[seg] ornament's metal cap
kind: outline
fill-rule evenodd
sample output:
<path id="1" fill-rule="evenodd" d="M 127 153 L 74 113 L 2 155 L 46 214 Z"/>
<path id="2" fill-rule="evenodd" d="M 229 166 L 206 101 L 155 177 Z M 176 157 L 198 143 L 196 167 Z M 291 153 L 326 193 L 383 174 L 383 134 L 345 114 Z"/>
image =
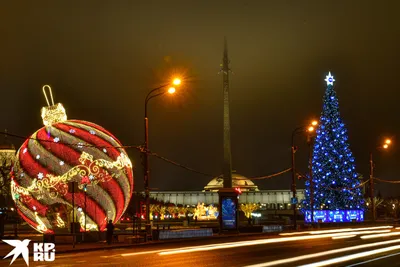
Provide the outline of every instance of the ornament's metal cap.
<path id="1" fill-rule="evenodd" d="M 65 109 L 61 103 L 54 104 L 51 87 L 48 85 L 46 85 L 42 87 L 42 89 L 44 94 L 48 105 L 47 107 L 43 107 L 41 111 L 41 116 L 43 120 L 44 125 L 46 126 L 50 126 L 55 123 L 62 122 L 67 120 L 66 110 Z M 46 93 L 46 88 L 48 88 L 51 99 L 51 106 L 49 100 Z"/>

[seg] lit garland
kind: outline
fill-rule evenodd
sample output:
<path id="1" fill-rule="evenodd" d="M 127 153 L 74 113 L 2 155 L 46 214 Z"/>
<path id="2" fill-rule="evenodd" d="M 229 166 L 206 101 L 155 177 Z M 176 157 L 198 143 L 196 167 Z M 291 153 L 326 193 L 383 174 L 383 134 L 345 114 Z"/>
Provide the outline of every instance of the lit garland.
<path id="1" fill-rule="evenodd" d="M 97 225 L 92 223 L 87 223 L 86 221 L 86 231 L 98 231 L 98 227 Z M 80 213 L 81 213 L 79 217 L 79 222 L 80 224 L 82 229 L 85 229 L 85 214 L 82 210 Z"/>
<path id="2" fill-rule="evenodd" d="M 15 198 L 15 194 L 24 195 L 29 195 L 32 193 L 45 193 L 42 191 L 47 191 L 52 198 L 56 198 L 59 194 L 64 195 L 68 192 L 68 187 L 67 183 L 72 180 L 78 175 L 82 177 L 88 176 L 92 178 L 88 185 L 94 185 L 100 182 L 106 182 L 118 176 L 115 172 L 109 173 L 106 169 L 110 170 L 114 168 L 118 170 L 124 169 L 126 167 L 132 168 L 132 164 L 129 158 L 125 154 L 121 153 L 118 157 L 116 161 L 112 162 L 102 159 L 94 160 L 92 155 L 91 155 L 83 151 L 78 161 L 82 164 L 74 167 L 64 174 L 60 176 L 55 176 L 51 174 L 47 174 L 40 179 L 34 179 L 31 185 L 25 188 L 16 184 L 13 179 L 11 183 L 13 198 Z M 79 183 L 79 188 L 82 189 L 84 185 Z"/>
<path id="3" fill-rule="evenodd" d="M 349 147 L 347 131 L 339 113 L 339 103 L 333 85 L 334 80 L 333 76 L 329 73 L 325 80 L 327 83 L 327 87 L 324 98 L 323 110 L 321 116 L 313 151 L 312 163 L 314 202 L 313 207 L 315 211 L 320 210 L 363 210 L 364 203 L 359 181 L 358 175 L 355 169 L 355 160 Z M 303 210 L 308 212 L 311 208 L 310 203 L 310 182 L 306 180 L 306 188 L 305 192 L 306 198 L 303 204 Z"/>
<path id="4" fill-rule="evenodd" d="M 59 212 L 58 214 L 57 212 L 57 217 L 56 219 L 57 223 L 57 227 L 61 228 L 65 228 L 65 223 L 60 216 Z"/>
<path id="5" fill-rule="evenodd" d="M 35 214 L 34 212 L 36 221 L 38 223 L 37 227 L 36 227 L 39 232 L 47 232 L 48 230 L 48 229 L 41 219 L 39 217 L 36 211 L 35 210 Z"/>

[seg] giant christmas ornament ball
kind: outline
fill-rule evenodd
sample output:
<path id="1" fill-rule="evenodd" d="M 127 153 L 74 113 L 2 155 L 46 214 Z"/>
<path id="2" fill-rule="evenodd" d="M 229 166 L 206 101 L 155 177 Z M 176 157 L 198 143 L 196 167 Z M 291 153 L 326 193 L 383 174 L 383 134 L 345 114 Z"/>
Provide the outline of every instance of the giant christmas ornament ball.
<path id="1" fill-rule="evenodd" d="M 115 222 L 119 220 L 128 206 L 133 189 L 133 183 L 132 164 L 121 144 L 111 133 L 96 124 L 79 120 L 67 120 L 65 111 L 61 104 L 54 105 L 50 105 L 42 110 L 42 116 L 45 126 L 34 133 L 30 138 L 25 141 L 17 153 L 17 161 L 14 165 L 12 173 L 11 191 L 19 213 L 28 224 L 39 232 L 48 233 L 67 231 L 73 221 L 79 224 L 81 230 L 104 230 L 109 219 Z"/>

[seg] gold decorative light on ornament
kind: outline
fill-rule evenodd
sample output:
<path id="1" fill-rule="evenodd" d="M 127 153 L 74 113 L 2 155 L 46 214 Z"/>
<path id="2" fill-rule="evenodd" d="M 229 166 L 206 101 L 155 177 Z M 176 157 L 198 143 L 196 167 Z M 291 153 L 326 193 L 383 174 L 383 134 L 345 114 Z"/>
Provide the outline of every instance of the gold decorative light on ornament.
<path id="1" fill-rule="evenodd" d="M 48 229 L 41 219 L 39 217 L 37 212 L 35 210 L 35 214 L 34 212 L 36 221 L 38 223 L 37 228 L 38 231 L 41 232 L 46 232 Z"/>
<path id="2" fill-rule="evenodd" d="M 54 123 L 66 121 L 67 119 L 66 111 L 62 104 L 60 103 L 54 104 L 54 102 L 51 87 L 48 85 L 44 85 L 42 88 L 46 101 L 48 105 L 47 107 L 43 107 L 41 111 L 41 116 L 43 120 L 43 122 L 45 126 L 50 126 Z M 51 98 L 51 105 L 47 96 L 46 89 L 47 87 Z"/>
<path id="3" fill-rule="evenodd" d="M 67 183 L 73 180 L 78 174 L 80 177 L 89 176 L 95 177 L 88 186 L 102 182 L 106 182 L 118 176 L 115 173 L 111 174 L 108 170 L 115 168 L 118 170 L 122 170 L 126 167 L 132 167 L 132 164 L 129 158 L 123 153 L 118 156 L 116 161 L 112 162 L 102 159 L 98 159 L 94 160 L 92 155 L 82 151 L 79 161 L 81 164 L 70 169 L 64 174 L 59 176 L 55 176 L 51 174 L 46 174 L 41 180 L 35 179 L 33 180 L 31 185 L 26 188 L 16 184 L 14 180 L 11 181 L 11 188 L 13 197 L 15 201 L 15 194 L 24 195 L 30 195 L 30 193 L 39 193 L 38 198 L 45 196 L 47 192 L 49 196 L 53 198 L 57 197 L 59 194 L 64 195 L 67 193 Z M 79 183 L 78 187 L 81 189 L 85 186 Z"/>
<path id="4" fill-rule="evenodd" d="M 57 219 L 56 217 L 57 227 L 61 228 L 65 228 L 65 223 L 60 216 L 59 212 L 58 214 L 57 212 Z"/>

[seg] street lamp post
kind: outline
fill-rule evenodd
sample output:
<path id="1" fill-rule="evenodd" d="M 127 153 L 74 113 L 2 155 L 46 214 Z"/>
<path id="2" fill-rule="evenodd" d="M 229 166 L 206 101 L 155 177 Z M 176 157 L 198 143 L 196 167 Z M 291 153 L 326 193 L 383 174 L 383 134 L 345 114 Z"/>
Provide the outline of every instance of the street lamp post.
<path id="1" fill-rule="evenodd" d="M 373 174 L 374 170 L 373 161 L 373 155 L 371 151 L 370 156 L 370 199 L 371 203 L 372 217 L 374 223 L 376 219 L 375 207 L 374 198 L 374 189 Z"/>
<path id="2" fill-rule="evenodd" d="M 84 219 L 84 233 L 86 233 L 87 229 L 87 222 L 86 218 L 87 208 L 87 185 L 85 182 L 84 187 L 84 204 L 85 208 Z"/>
<path id="3" fill-rule="evenodd" d="M 370 195 L 371 207 L 372 213 L 372 217 L 374 223 L 376 220 L 376 209 L 374 199 L 374 169 L 373 154 L 371 151 L 370 154 Z M 388 149 L 391 143 L 392 143 L 391 139 L 386 139 L 383 145 L 379 147 L 378 148 Z"/>
<path id="4" fill-rule="evenodd" d="M 149 136 L 148 119 L 147 108 L 149 100 L 156 97 L 164 94 L 167 92 L 171 94 L 175 93 L 175 88 L 171 87 L 167 90 L 160 90 L 172 84 L 168 83 L 153 89 L 148 93 L 145 99 L 144 123 L 144 133 L 145 139 L 143 151 L 144 156 L 143 160 L 144 170 L 144 177 L 145 197 L 146 213 L 145 217 L 147 230 L 151 231 L 150 226 L 150 195 L 149 181 L 150 177 L 149 158 Z M 176 79 L 171 83 L 174 85 L 180 85 L 181 81 L 180 79 Z"/>
<path id="5" fill-rule="evenodd" d="M 311 223 L 312 227 L 314 223 L 314 191 L 313 176 L 312 165 L 313 149 L 312 147 L 313 143 L 313 139 L 310 133 L 308 136 L 309 154 L 309 176 L 310 194 L 310 205 L 311 219 Z"/>
<path id="6" fill-rule="evenodd" d="M 314 131 L 314 125 L 315 127 L 318 123 L 317 121 L 313 121 L 310 126 L 302 126 L 297 128 L 292 131 L 291 142 L 292 146 L 291 147 L 291 154 L 292 184 L 291 189 L 292 187 L 292 199 L 291 203 L 293 208 L 293 226 L 295 231 L 297 228 L 297 200 L 296 171 L 295 158 L 295 154 L 297 150 L 296 146 L 295 148 L 294 138 L 297 133 L 302 132 L 306 129 L 309 133 L 310 132 Z"/>

